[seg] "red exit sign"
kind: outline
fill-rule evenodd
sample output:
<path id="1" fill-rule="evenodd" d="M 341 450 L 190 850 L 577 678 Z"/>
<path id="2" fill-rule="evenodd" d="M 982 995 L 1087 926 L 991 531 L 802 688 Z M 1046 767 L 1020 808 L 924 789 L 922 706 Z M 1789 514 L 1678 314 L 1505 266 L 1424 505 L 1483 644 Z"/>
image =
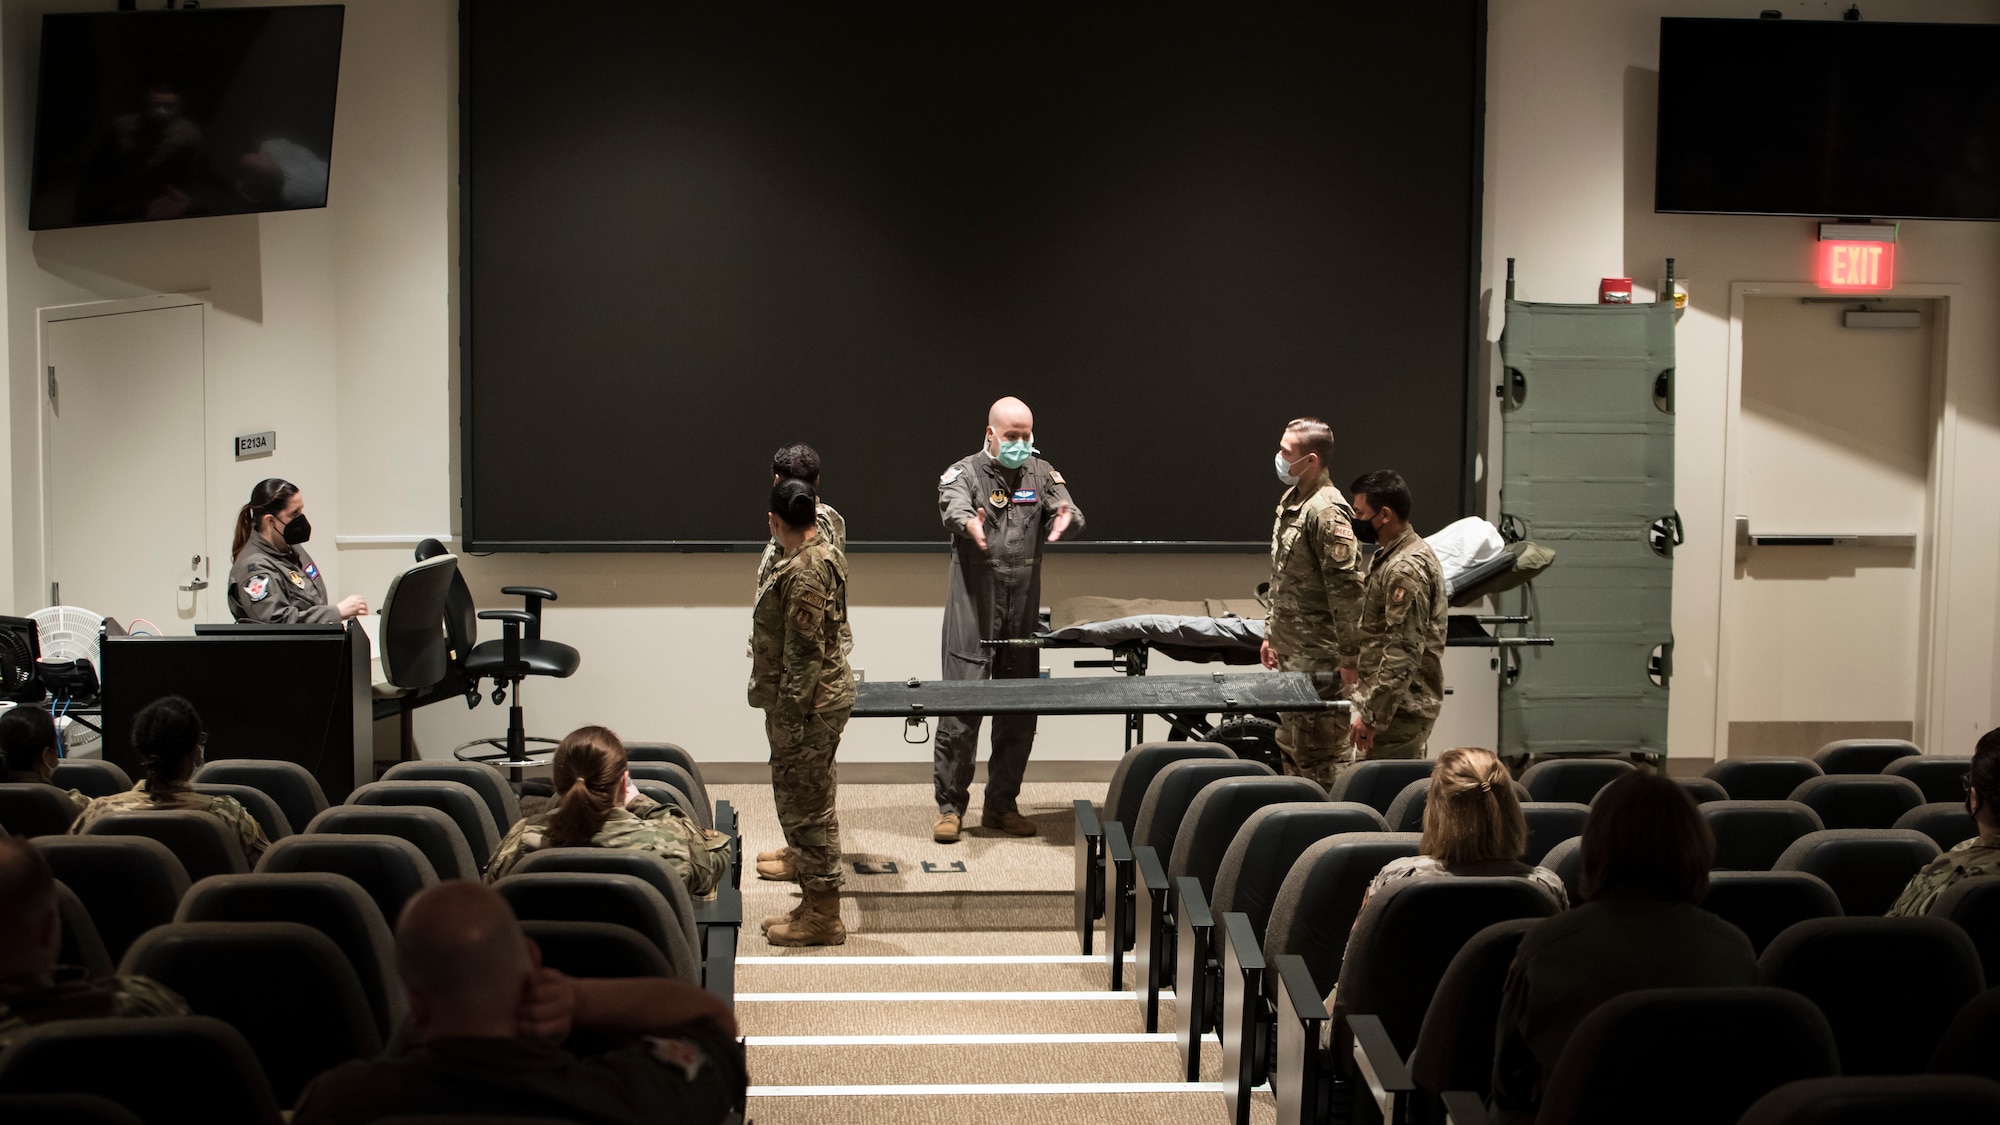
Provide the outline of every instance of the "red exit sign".
<path id="1" fill-rule="evenodd" d="M 1886 290 L 1893 287 L 1895 243 L 1874 241 L 1821 241 L 1819 245 L 1817 284 L 1822 288 L 1836 290 Z"/>

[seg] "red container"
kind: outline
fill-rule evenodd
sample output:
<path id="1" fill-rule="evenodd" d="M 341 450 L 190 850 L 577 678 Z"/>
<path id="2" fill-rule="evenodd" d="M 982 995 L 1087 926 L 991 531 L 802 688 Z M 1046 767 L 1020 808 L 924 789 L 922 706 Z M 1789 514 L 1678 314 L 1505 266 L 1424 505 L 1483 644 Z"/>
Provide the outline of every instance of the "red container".
<path id="1" fill-rule="evenodd" d="M 1632 279 L 1628 277 L 1620 278 L 1605 278 L 1600 281 L 1599 304 L 1630 304 L 1632 300 Z"/>

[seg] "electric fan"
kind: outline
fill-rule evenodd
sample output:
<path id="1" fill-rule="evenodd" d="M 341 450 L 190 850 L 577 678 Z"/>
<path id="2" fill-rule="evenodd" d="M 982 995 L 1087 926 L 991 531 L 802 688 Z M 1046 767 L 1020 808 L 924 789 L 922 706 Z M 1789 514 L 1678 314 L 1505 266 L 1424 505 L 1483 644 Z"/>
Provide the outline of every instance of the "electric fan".
<path id="1" fill-rule="evenodd" d="M 82 607 L 56 605 L 29 614 L 38 629 L 43 665 L 63 667 L 59 676 L 52 667 L 43 671 L 56 698 L 52 703 L 65 756 L 95 756 L 102 733 L 89 724 L 63 714 L 71 703 L 96 695 L 96 665 L 100 657 L 100 639 L 105 618 Z"/>

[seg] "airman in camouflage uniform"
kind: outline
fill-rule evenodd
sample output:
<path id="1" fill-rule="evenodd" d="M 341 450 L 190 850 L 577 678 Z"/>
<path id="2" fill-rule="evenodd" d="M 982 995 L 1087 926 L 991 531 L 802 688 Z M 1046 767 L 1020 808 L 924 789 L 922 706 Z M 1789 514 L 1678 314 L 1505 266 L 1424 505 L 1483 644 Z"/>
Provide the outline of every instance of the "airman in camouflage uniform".
<path id="1" fill-rule="evenodd" d="M 684 880 L 692 896 L 705 896 L 714 890 L 728 871 L 730 839 L 724 834 L 700 828 L 681 808 L 657 802 L 642 794 L 610 811 L 601 829 L 589 840 L 589 846 L 635 850 L 658 856 Z M 547 836 L 554 802 L 549 810 L 517 821 L 494 852 L 485 874 L 486 882 L 495 881 L 511 872 L 526 855 L 550 846 Z"/>
<path id="2" fill-rule="evenodd" d="M 788 860 L 805 896 L 793 914 L 765 919 L 766 936 L 775 944 L 839 944 L 846 936 L 837 911 L 843 877 L 835 799 L 837 784 L 835 753 L 856 696 L 846 654 L 846 566 L 843 553 L 813 527 L 802 542 L 784 550 L 758 590 L 750 645 L 753 663 L 748 703 L 765 711 L 775 805 L 787 844 Z"/>
<path id="3" fill-rule="evenodd" d="M 1359 616 L 1364 574 L 1358 543 L 1351 525 L 1353 510 L 1331 481 L 1324 464 L 1334 440 L 1328 427 L 1317 419 L 1301 418 L 1287 425 L 1278 456 L 1280 478 L 1293 482 L 1277 506 L 1271 545 L 1271 573 L 1262 657 L 1267 668 L 1318 674 L 1322 698 L 1341 699 L 1344 685 L 1357 679 L 1360 650 Z M 1286 773 L 1310 778 L 1331 789 L 1341 766 L 1352 758 L 1348 718 L 1339 712 L 1283 712 L 1277 737 Z"/>
<path id="4" fill-rule="evenodd" d="M 1891 916 L 1918 916 L 1926 914 L 1943 892 L 1964 879 L 2000 875 L 2000 833 L 1991 833 L 1962 843 L 1936 858 L 1913 877 L 1887 913 Z"/>
<path id="5" fill-rule="evenodd" d="M 68 830 L 69 834 L 82 835 L 98 820 L 113 813 L 175 810 L 203 812 L 220 820 L 236 835 L 248 864 L 253 868 L 269 845 L 261 827 L 252 814 L 232 797 L 197 792 L 184 783 L 149 790 L 149 781 L 140 781 L 131 791 L 95 799 L 84 808 Z"/>
<path id="6" fill-rule="evenodd" d="M 91 981 L 82 967 L 64 966 L 0 983 L 0 1051 L 4 1051 L 29 1030 L 44 1024 L 73 1019 L 164 1017 L 186 1016 L 192 1014 L 184 999 L 160 983 L 144 976 L 112 976 Z"/>
<path id="7" fill-rule="evenodd" d="M 1356 516 L 1382 540 L 1370 564 L 1360 616 L 1359 682 L 1351 694 L 1355 709 L 1351 727 L 1357 744 L 1368 758 L 1422 758 L 1444 694 L 1442 664 L 1449 607 L 1442 569 L 1434 553 L 1408 523 L 1408 488 L 1399 475 L 1384 470 L 1361 478 L 1352 487 Z"/>

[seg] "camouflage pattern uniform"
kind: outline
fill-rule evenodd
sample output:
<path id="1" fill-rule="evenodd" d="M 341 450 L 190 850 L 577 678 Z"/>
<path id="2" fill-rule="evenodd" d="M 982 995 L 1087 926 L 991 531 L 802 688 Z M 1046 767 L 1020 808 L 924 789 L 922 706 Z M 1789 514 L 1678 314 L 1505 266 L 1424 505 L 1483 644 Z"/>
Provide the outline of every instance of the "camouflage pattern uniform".
<path id="1" fill-rule="evenodd" d="M 1442 666 L 1449 606 L 1441 566 L 1426 542 L 1408 527 L 1399 538 L 1376 549 L 1367 578 L 1360 619 L 1361 646 L 1359 680 L 1351 696 L 1359 716 L 1376 733 L 1368 758 L 1421 758 L 1441 706 L 1444 688 Z"/>
<path id="2" fill-rule="evenodd" d="M 1912 878 L 1888 912 L 1888 916 L 1920 916 L 1926 914 L 1944 891 L 1963 879 L 2000 874 L 2000 835 L 1985 835 L 1960 844 L 1935 859 Z"/>
<path id="3" fill-rule="evenodd" d="M 728 870 L 729 838 L 721 833 L 703 829 L 677 807 L 660 804 L 642 795 L 624 806 L 612 809 L 601 829 L 591 839 L 588 846 L 639 850 L 659 857 L 683 879 L 693 896 L 705 896 L 715 889 Z M 550 811 L 522 819 L 511 828 L 494 853 L 484 876 L 491 883 L 510 873 L 525 855 L 552 846 L 546 835 L 554 815 Z"/>
<path id="4" fill-rule="evenodd" d="M 30 771 L 7 771 L 3 776 L 4 782 L 12 784 L 53 784 L 50 780 Z M 65 791 L 72 804 L 80 811 L 91 804 L 92 798 L 83 794 L 77 789 L 72 788 Z"/>
<path id="5" fill-rule="evenodd" d="M 1271 546 L 1270 603 L 1263 634 L 1277 658 L 1279 670 L 1322 674 L 1321 696 L 1329 700 L 1342 698 L 1339 669 L 1357 669 L 1360 652 L 1359 613 L 1365 580 L 1358 543 L 1351 526 L 1352 508 L 1323 470 L 1314 480 L 1294 485 L 1282 498 L 1276 510 Z M 1330 789 L 1341 766 L 1351 759 L 1349 717 L 1339 711 L 1282 713 L 1277 737 L 1286 773 L 1307 777 Z"/>
<path id="6" fill-rule="evenodd" d="M 192 811 L 206 813 L 219 819 L 236 835 L 248 864 L 253 868 L 270 844 L 254 816 L 232 797 L 200 793 L 183 784 L 170 786 L 156 792 L 148 791 L 148 782 L 142 780 L 129 792 L 102 797 L 91 801 L 69 828 L 69 834 L 82 836 L 97 819 L 116 813 L 158 811 Z"/>
<path id="7" fill-rule="evenodd" d="M 844 517 L 824 501 L 820 501 L 817 506 L 815 524 L 818 533 L 817 538 L 825 541 L 844 557 L 846 538 L 846 528 Z M 781 546 L 773 541 L 766 546 L 759 565 L 756 588 L 761 591 L 781 556 Z M 853 645 L 851 630 L 844 614 L 840 623 L 841 653 L 844 657 L 851 653 Z"/>
<path id="8" fill-rule="evenodd" d="M 0 982 L 0 1051 L 12 1046 L 15 1040 L 34 1027 L 63 1020 L 117 1017 L 178 1017 L 192 1014 L 184 1000 L 165 986 L 144 976 L 115 976 L 88 981 L 85 970 L 72 965 Z"/>
<path id="9" fill-rule="evenodd" d="M 846 564 L 843 553 L 831 542 L 815 534 L 795 551 L 783 553 L 758 590 L 750 644 L 753 666 L 747 695 L 750 705 L 765 710 L 775 806 L 802 890 L 828 893 L 843 885 L 835 804 L 837 777 L 835 757 L 840 737 L 855 701 L 855 689 L 847 658 Z"/>

